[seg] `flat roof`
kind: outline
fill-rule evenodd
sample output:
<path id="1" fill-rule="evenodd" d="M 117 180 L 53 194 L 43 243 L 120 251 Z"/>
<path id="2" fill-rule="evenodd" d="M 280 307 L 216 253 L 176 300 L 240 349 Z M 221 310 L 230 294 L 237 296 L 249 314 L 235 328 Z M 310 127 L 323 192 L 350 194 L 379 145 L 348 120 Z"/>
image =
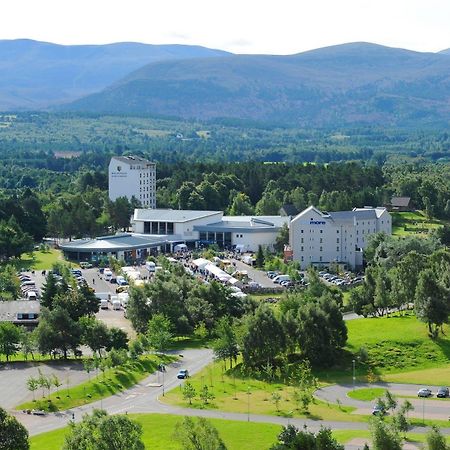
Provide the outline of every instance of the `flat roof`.
<path id="1" fill-rule="evenodd" d="M 219 214 L 223 214 L 222 211 L 210 211 L 188 210 L 159 209 L 143 209 L 139 208 L 134 210 L 134 215 L 133 219 L 136 221 L 150 221 L 171 222 L 180 223 L 213 216 Z"/>
<path id="2" fill-rule="evenodd" d="M 265 232 L 277 232 L 285 223 L 289 223 L 289 217 L 285 216 L 224 216 L 222 221 L 204 225 L 194 226 L 194 230 L 206 232 L 244 232 L 248 233 Z"/>
<path id="3" fill-rule="evenodd" d="M 153 235 L 131 234 L 120 234 L 118 235 L 98 237 L 94 239 L 81 239 L 66 243 L 61 245 L 62 250 L 76 252 L 102 252 L 123 251 L 137 249 L 147 248 L 166 244 L 169 240 L 168 235 Z"/>
<path id="4" fill-rule="evenodd" d="M 110 159 L 114 160 L 130 165 L 137 163 L 155 165 L 155 163 L 143 158 L 137 156 L 133 156 L 132 155 L 128 156 L 115 156 Z"/>
<path id="5" fill-rule="evenodd" d="M 14 301 L 0 301 L 0 321 L 17 322 L 17 314 L 39 314 L 40 310 L 40 305 L 39 301 L 31 300 L 18 300 Z M 31 321 L 34 319 L 24 319 L 24 321 Z"/>

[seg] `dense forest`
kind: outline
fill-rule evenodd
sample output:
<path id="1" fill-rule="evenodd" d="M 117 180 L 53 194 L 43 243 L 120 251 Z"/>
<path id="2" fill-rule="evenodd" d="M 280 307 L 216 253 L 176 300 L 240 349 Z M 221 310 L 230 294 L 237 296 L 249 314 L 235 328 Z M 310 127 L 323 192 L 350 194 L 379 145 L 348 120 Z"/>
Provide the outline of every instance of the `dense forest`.
<path id="1" fill-rule="evenodd" d="M 0 118 L 0 220 L 4 225 L 12 218 L 23 231 L 36 241 L 47 235 L 58 237 L 94 236 L 127 227 L 132 209 L 139 204 L 120 199 L 111 203 L 107 197 L 107 168 L 111 155 L 137 154 L 157 161 L 157 207 L 221 210 L 233 215 L 252 214 L 266 215 L 277 214 L 284 204 L 293 204 L 299 211 L 311 204 L 328 211 L 386 204 L 392 195 L 410 196 L 415 207 L 424 210 L 428 216 L 443 219 L 450 219 L 450 165 L 446 162 L 449 152 L 449 136 L 445 133 L 370 130 L 338 131 L 263 128 L 173 121 L 158 119 L 21 113 L 16 115 L 5 115 Z"/>

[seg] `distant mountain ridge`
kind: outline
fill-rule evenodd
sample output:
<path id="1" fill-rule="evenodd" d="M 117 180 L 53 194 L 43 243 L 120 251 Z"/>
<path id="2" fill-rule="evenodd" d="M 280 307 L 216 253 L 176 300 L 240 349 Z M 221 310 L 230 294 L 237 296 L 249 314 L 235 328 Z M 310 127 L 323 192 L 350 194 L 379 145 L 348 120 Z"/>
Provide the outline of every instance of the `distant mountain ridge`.
<path id="1" fill-rule="evenodd" d="M 64 108 L 69 110 L 134 114 L 152 114 L 176 116 L 183 118 L 212 119 L 221 117 L 256 120 L 303 126 L 319 126 L 357 124 L 379 124 L 389 126 L 425 124 L 450 125 L 450 56 L 445 53 L 423 53 L 366 43 L 349 43 L 287 56 L 253 55 L 229 55 L 218 58 L 202 58 L 153 63 L 140 68 L 101 92 L 76 101 Z"/>
<path id="2" fill-rule="evenodd" d="M 62 45 L 25 39 L 17 40 L 0 40 L 0 110 L 29 109 L 37 109 L 64 102 L 70 101 L 103 89 L 138 68 L 155 61 L 228 55 L 227 52 L 197 46 L 177 45 L 156 45 L 128 42 L 103 45 Z"/>

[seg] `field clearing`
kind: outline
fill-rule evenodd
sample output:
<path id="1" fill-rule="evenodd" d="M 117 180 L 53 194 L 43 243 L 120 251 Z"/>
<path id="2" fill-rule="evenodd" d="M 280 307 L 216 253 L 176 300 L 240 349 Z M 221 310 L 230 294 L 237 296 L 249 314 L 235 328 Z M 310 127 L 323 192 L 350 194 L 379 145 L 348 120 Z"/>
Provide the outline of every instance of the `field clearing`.
<path id="1" fill-rule="evenodd" d="M 64 261 L 63 256 L 61 251 L 57 249 L 51 249 L 48 251 L 42 251 L 38 250 L 34 251 L 30 254 L 23 254 L 20 259 L 17 259 L 9 261 L 8 264 L 12 264 L 17 270 L 23 269 L 28 270 L 47 270 L 52 268 L 53 264 Z M 72 267 L 80 267 L 75 263 L 71 263 Z"/>
<path id="2" fill-rule="evenodd" d="M 422 211 L 415 211 L 413 212 L 393 212 L 391 213 L 393 220 L 392 234 L 399 237 L 410 236 L 410 235 L 422 237 L 427 236 L 430 232 L 439 228 L 444 225 L 444 221 L 437 220 L 433 219 L 433 220 L 428 219 Z"/>

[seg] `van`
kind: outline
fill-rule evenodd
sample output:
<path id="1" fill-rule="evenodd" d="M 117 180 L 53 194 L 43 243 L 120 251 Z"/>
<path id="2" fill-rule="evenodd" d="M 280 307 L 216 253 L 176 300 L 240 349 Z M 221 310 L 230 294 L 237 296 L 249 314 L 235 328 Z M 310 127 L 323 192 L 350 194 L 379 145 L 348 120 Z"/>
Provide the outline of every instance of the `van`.
<path id="1" fill-rule="evenodd" d="M 105 278 L 105 280 L 109 281 L 107 280 L 110 280 L 113 276 L 113 274 L 111 270 L 107 268 L 105 269 L 104 270 L 103 274 Z"/>
<path id="2" fill-rule="evenodd" d="M 155 265 L 155 263 L 151 261 L 147 261 L 145 264 L 148 271 L 151 272 L 155 272 L 156 263 Z"/>
<path id="3" fill-rule="evenodd" d="M 111 294 L 107 292 L 96 292 L 95 295 L 99 300 L 104 300 L 104 299 L 108 301 L 111 297 Z"/>
<path id="4" fill-rule="evenodd" d="M 101 299 L 100 302 L 100 308 L 103 309 L 109 309 L 108 302 L 108 300 L 106 299 Z"/>

